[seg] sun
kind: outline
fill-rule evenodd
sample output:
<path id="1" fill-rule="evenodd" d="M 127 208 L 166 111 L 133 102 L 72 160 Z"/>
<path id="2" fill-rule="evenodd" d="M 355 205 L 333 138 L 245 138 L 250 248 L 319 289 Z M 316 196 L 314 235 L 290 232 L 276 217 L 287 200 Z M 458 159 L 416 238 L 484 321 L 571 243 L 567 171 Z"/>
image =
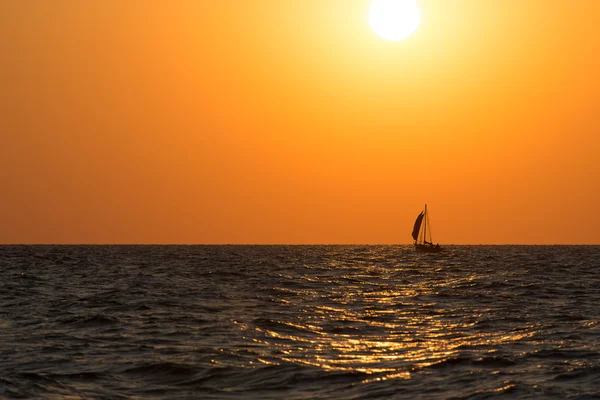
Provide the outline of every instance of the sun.
<path id="1" fill-rule="evenodd" d="M 373 0 L 370 10 L 369 17 L 369 21 L 372 28 L 379 36 L 386 40 L 395 41 L 404 40 L 414 33 L 419 26 L 421 21 L 421 12 L 415 0 Z"/>

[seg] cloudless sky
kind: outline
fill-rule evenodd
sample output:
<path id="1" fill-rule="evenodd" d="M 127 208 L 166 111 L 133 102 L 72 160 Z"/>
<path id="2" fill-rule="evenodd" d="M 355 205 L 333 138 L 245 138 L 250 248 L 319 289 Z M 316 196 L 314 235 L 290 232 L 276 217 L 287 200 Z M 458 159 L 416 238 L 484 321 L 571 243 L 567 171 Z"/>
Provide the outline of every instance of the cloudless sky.
<path id="1" fill-rule="evenodd" d="M 385 42 L 368 27 L 369 0 L 85 0 L 4 0 L 0 6 L 0 243 L 410 243 L 412 224 L 425 203 L 429 205 L 434 240 L 443 243 L 600 243 L 600 161 L 600 1 L 528 0 L 418 0 L 423 20 L 417 32 L 404 42 Z"/>

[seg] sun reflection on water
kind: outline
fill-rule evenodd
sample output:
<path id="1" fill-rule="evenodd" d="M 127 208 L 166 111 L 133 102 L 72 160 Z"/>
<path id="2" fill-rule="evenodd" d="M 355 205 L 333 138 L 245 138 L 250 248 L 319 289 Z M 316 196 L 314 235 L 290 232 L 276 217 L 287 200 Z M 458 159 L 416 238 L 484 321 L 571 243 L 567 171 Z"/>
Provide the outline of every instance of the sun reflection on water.
<path id="1" fill-rule="evenodd" d="M 442 280 L 421 280 L 410 283 L 390 279 L 392 272 L 371 267 L 321 280 L 317 276 L 303 277 L 303 282 L 312 282 L 316 287 L 309 289 L 305 287 L 278 289 L 284 299 L 278 298 L 273 300 L 281 309 L 273 309 L 272 318 L 260 318 L 250 323 L 240 324 L 245 335 L 258 345 L 254 350 L 259 353 L 258 361 L 264 365 L 279 365 L 290 363 L 318 368 L 324 371 L 371 375 L 360 381 L 366 383 L 395 379 L 410 379 L 413 373 L 465 354 L 491 355 L 497 345 L 514 343 L 532 337 L 536 332 L 536 325 L 517 330 L 481 328 L 489 308 L 472 301 L 463 302 L 454 298 L 451 306 L 431 296 L 450 286 L 469 286 L 474 277 Z"/>

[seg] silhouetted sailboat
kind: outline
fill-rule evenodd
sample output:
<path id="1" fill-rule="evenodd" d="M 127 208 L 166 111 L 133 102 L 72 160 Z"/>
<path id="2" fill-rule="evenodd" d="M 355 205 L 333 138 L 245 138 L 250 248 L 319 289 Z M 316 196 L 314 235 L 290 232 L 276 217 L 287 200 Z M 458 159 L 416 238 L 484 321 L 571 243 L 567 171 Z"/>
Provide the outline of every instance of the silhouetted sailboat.
<path id="1" fill-rule="evenodd" d="M 428 215 L 427 208 L 426 204 L 424 210 L 418 215 L 413 228 L 412 236 L 415 241 L 414 244 L 416 250 L 421 251 L 435 253 L 442 251 L 441 245 L 440 247 L 439 244 L 434 245 L 432 239 L 431 228 Z"/>

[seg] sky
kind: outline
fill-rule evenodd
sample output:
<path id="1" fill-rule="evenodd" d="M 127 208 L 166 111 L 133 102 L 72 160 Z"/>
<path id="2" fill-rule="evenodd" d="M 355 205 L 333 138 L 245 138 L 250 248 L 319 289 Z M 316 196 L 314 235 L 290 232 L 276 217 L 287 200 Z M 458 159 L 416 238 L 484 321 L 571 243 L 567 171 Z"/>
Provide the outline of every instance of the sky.
<path id="1" fill-rule="evenodd" d="M 378 38 L 368 24 L 369 0 L 85 0 L 7 0 L 0 3 L 0 243 L 315 244 L 410 244 L 413 221 L 427 202 L 434 240 L 443 244 L 600 244 L 600 65 L 600 1 L 528 0 L 418 0 L 423 22 L 413 36 L 397 43 Z"/>

